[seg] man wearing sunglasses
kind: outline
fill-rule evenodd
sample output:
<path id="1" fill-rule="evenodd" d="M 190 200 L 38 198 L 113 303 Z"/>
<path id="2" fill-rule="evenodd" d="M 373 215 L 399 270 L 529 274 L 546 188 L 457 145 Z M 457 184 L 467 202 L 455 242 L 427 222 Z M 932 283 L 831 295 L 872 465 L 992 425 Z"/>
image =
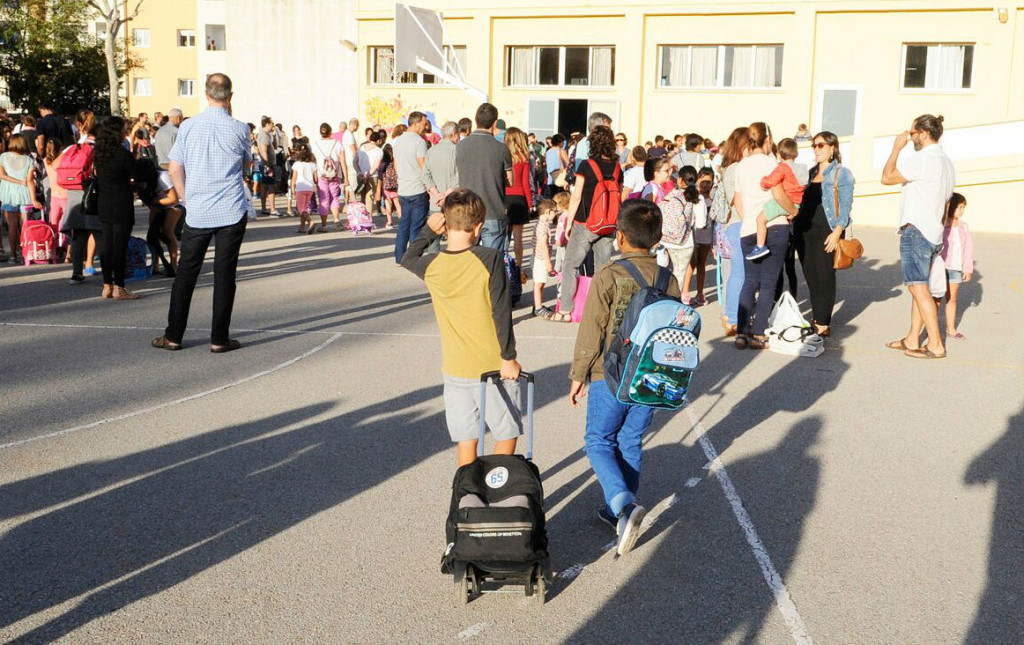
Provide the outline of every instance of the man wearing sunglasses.
<path id="1" fill-rule="evenodd" d="M 930 293 L 929 278 L 932 263 L 941 250 L 943 233 L 943 215 L 956 183 L 955 170 L 952 162 L 938 143 L 943 131 L 943 116 L 923 115 L 915 119 L 911 130 L 897 135 L 891 153 L 882 173 L 881 183 L 885 185 L 902 185 L 900 240 L 900 251 L 903 279 L 912 297 L 910 330 L 905 337 L 888 343 L 886 347 L 904 352 L 909 357 L 927 359 L 944 358 L 946 354 L 939 331 L 937 307 Z M 909 142 L 913 143 L 915 154 L 900 158 L 900 153 Z M 919 339 L 923 327 L 927 334 L 927 344 L 923 347 Z"/>

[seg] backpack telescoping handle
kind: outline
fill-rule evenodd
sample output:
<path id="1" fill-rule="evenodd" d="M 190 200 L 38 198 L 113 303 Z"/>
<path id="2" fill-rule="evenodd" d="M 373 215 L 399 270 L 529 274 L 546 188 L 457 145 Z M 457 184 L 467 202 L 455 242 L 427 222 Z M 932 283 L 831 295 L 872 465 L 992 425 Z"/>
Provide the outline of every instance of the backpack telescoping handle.
<path id="1" fill-rule="evenodd" d="M 535 376 L 532 372 L 520 371 L 520 379 L 525 379 L 527 383 L 526 430 L 527 441 L 526 459 L 532 461 L 533 456 L 534 400 Z M 488 382 L 494 381 L 496 385 L 500 384 L 501 376 L 499 371 L 492 371 L 481 374 L 481 396 L 479 409 L 480 421 L 480 433 L 477 451 L 478 456 L 483 456 L 485 452 L 486 418 L 487 386 Z M 521 399 L 518 403 L 520 408 L 522 408 Z"/>

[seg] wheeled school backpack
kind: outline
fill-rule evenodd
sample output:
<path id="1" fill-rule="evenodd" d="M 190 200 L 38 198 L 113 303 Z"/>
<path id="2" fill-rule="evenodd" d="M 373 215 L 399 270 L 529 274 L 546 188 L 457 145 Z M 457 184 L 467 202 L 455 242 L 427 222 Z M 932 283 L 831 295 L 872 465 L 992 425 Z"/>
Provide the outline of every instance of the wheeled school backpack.
<path id="1" fill-rule="evenodd" d="M 670 273 L 666 268 L 660 267 L 654 286 L 649 286 L 636 266 L 626 260 L 620 260 L 616 263 L 625 268 L 641 287 L 631 300 L 604 360 L 605 380 L 620 402 L 656 408 L 677 409 L 685 405 L 692 375 L 700 362 L 698 342 L 701 326 L 701 317 L 694 309 L 667 295 Z"/>
<path id="2" fill-rule="evenodd" d="M 520 374 L 527 382 L 527 455 L 483 455 L 487 382 L 500 380 L 500 372 L 489 372 L 481 376 L 480 435 L 477 460 L 457 469 L 453 482 L 450 511 L 446 524 L 446 549 L 442 558 L 441 573 L 453 575 L 459 595 L 464 603 L 473 595 L 482 594 L 481 583 L 510 581 L 524 585 L 526 596 L 537 594 L 543 604 L 551 578 L 544 510 L 544 494 L 539 469 L 532 463 L 534 375 L 526 372 Z"/>
<path id="3" fill-rule="evenodd" d="M 365 204 L 361 202 L 351 201 L 345 207 L 345 212 L 347 220 L 347 225 L 354 235 L 371 234 L 374 228 L 373 220 Z"/>
<path id="4" fill-rule="evenodd" d="M 27 266 L 34 263 L 39 264 L 51 264 L 57 262 L 57 237 L 55 228 L 47 222 L 38 220 L 27 220 L 22 227 L 20 242 L 24 264 Z"/>
<path id="5" fill-rule="evenodd" d="M 148 243 L 143 239 L 136 237 L 130 237 L 126 254 L 125 277 L 125 281 L 131 281 L 145 279 L 151 277 L 153 273 L 155 264 L 155 257 Z"/>

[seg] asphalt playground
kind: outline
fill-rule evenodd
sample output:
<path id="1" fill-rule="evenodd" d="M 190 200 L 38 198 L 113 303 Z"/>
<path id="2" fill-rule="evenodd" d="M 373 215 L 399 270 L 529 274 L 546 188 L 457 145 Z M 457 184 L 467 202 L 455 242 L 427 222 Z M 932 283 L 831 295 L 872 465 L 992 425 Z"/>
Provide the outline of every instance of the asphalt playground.
<path id="1" fill-rule="evenodd" d="M 165 324 L 171 280 L 159 278 L 129 285 L 145 297 L 135 303 L 100 300 L 100 282 L 67 286 L 68 266 L 0 266 L 0 643 L 27 643 L 690 644 L 1017 644 L 1024 643 L 1024 259 L 1021 237 L 975 233 L 976 280 L 962 289 L 962 341 L 951 341 L 944 360 L 913 360 L 883 346 L 906 332 L 910 301 L 901 284 L 894 230 L 858 228 L 867 256 L 841 275 L 833 336 L 817 360 L 735 349 L 722 335 L 717 301 L 705 306 L 702 360 L 686 410 L 658 414 L 646 440 L 641 501 L 652 509 L 636 550 L 617 560 L 609 549 L 615 535 L 595 518 L 601 494 L 581 448 L 585 413 L 567 406 L 567 372 L 577 326 L 530 319 L 527 295 L 515 313 L 520 362 L 537 376 L 536 461 L 544 477 L 551 556 L 557 575 L 545 605 L 513 588 L 461 605 L 451 579 L 438 572 L 455 455 L 444 426 L 437 328 L 423 284 L 393 263 L 393 233 L 295 235 L 296 219 L 252 222 L 242 249 L 233 330 L 244 349 L 219 356 L 208 352 L 212 283 L 210 262 L 197 290 L 184 351 L 167 353 L 148 346 Z"/>

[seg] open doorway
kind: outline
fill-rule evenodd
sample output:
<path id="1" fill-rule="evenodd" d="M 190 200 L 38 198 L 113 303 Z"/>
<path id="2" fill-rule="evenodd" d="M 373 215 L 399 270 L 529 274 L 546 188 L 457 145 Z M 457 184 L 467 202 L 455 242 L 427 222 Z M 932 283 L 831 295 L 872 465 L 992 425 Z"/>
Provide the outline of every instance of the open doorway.
<path id="1" fill-rule="evenodd" d="M 588 116 L 588 100 L 584 99 L 560 99 L 558 102 L 558 117 L 557 121 L 558 127 L 556 130 L 568 138 L 574 132 L 586 133 L 587 120 Z"/>

